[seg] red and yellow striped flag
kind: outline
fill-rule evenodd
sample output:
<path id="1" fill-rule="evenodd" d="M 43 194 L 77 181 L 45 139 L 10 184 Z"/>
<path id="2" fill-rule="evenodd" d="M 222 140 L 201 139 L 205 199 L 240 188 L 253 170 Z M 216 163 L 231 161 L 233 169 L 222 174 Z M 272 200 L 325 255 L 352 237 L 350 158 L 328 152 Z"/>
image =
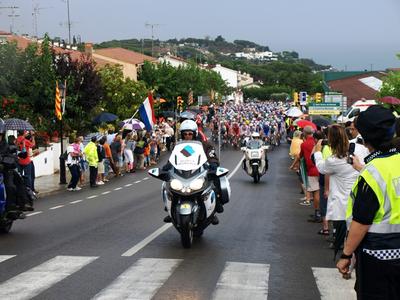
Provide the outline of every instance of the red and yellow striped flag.
<path id="1" fill-rule="evenodd" d="M 61 100 L 61 98 L 60 91 L 58 85 L 58 81 L 56 81 L 56 87 L 55 104 L 55 114 L 58 120 L 62 120 Z"/>

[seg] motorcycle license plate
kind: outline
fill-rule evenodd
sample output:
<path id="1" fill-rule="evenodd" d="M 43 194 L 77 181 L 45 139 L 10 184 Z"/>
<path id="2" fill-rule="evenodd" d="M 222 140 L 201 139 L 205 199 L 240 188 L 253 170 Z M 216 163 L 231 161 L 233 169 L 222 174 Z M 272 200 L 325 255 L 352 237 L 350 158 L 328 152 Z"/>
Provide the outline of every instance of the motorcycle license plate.
<path id="1" fill-rule="evenodd" d="M 258 157 L 259 156 L 258 152 L 252 152 L 251 155 L 251 157 Z"/>
<path id="2" fill-rule="evenodd" d="M 181 204 L 180 208 L 183 209 L 190 209 L 191 205 L 190 207 L 190 204 L 186 204 L 188 203 L 184 204 Z"/>

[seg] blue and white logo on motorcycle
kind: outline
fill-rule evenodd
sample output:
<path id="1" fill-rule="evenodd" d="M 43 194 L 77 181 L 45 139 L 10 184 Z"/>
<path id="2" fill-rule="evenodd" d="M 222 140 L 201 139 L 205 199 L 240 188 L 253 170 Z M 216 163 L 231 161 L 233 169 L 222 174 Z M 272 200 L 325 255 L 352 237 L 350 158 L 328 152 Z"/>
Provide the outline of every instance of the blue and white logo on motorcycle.
<path id="1" fill-rule="evenodd" d="M 189 157 L 195 153 L 195 152 L 191 146 L 190 145 L 186 145 L 181 151 L 181 152 L 185 157 Z"/>

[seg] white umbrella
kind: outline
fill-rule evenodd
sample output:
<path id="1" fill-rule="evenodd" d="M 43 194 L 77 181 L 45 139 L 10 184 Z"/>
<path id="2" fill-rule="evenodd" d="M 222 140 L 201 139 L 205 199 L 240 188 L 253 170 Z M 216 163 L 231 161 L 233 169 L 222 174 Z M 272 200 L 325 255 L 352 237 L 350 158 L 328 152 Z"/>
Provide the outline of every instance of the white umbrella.
<path id="1" fill-rule="evenodd" d="M 145 128 L 145 124 L 139 120 L 137 119 L 127 119 L 123 121 L 120 124 L 123 129 L 132 130 L 142 130 Z"/>
<path id="2" fill-rule="evenodd" d="M 299 117 L 303 115 L 303 112 L 297 107 L 291 107 L 286 113 L 287 116 L 292 117 Z"/>

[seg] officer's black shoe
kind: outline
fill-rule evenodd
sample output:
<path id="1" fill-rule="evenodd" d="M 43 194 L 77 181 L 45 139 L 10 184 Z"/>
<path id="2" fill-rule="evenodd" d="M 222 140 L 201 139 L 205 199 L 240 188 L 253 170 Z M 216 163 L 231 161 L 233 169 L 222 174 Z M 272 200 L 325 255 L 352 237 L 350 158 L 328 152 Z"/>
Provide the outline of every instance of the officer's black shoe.
<path id="1" fill-rule="evenodd" d="M 172 218 L 168 215 L 169 216 L 167 216 L 162 220 L 166 223 L 171 223 L 172 222 Z"/>
<path id="2" fill-rule="evenodd" d="M 219 202 L 217 200 L 216 207 L 216 212 L 219 213 L 223 213 L 224 211 L 223 205 Z"/>
<path id="3" fill-rule="evenodd" d="M 214 225 L 218 225 L 219 224 L 219 220 L 217 216 L 215 215 L 214 215 L 211 223 Z"/>

